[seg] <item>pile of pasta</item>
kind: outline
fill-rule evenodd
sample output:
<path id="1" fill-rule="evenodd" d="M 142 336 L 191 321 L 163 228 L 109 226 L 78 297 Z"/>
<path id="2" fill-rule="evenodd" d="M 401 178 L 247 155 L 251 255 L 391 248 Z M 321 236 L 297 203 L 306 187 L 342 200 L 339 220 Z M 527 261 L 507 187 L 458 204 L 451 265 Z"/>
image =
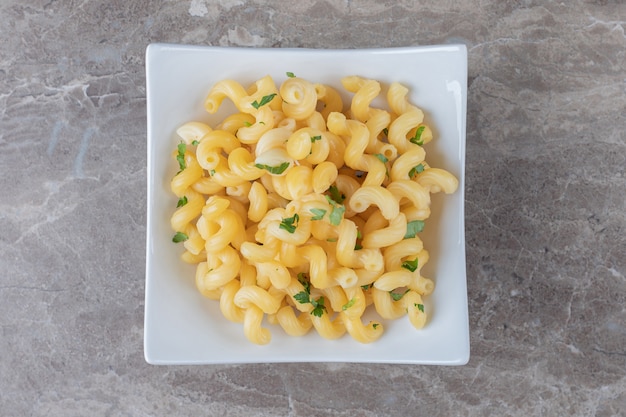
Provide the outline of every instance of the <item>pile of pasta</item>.
<path id="1" fill-rule="evenodd" d="M 377 340 L 385 332 L 380 319 L 395 319 L 406 316 L 417 330 L 428 321 L 422 298 L 433 292 L 434 282 L 420 273 L 429 256 L 418 235 L 430 213 L 431 193 L 454 193 L 459 183 L 450 172 L 426 164 L 424 146 L 434 135 L 424 121 L 424 111 L 409 102 L 407 87 L 395 82 L 387 86 L 386 99 L 379 81 L 353 76 L 340 79 L 351 100 L 345 108 L 340 92 L 329 85 L 312 82 L 289 73 L 280 86 L 268 75 L 245 87 L 235 80 L 222 80 L 212 87 L 203 105 L 208 113 L 215 114 L 227 98 L 237 109 L 214 127 L 193 120 L 176 130 L 181 140 L 173 154 L 181 168 L 171 181 L 171 190 L 180 199 L 170 222 L 175 234 L 173 241 L 184 245 L 183 261 L 197 264 L 195 282 L 201 294 L 217 301 L 225 318 L 243 324 L 243 333 L 252 343 L 269 344 L 272 335 L 263 322 L 280 326 L 290 336 L 302 336 L 314 328 L 323 338 L 336 339 L 347 333 L 363 344 Z M 377 108 L 371 103 L 379 96 L 389 109 Z M 363 315 L 372 310 L 378 313 L 373 320 L 366 320 Z"/>

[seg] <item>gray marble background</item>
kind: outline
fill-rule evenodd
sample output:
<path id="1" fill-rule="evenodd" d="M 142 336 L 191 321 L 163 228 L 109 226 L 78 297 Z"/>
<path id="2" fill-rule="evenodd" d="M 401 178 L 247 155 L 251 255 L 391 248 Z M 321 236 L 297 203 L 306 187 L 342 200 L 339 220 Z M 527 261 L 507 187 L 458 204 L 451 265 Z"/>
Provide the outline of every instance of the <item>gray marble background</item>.
<path id="1" fill-rule="evenodd" d="M 0 416 L 160 416 L 173 415 L 260 416 L 406 416 L 413 415 L 470 416 L 615 416 L 626 411 L 626 3 L 620 0 L 574 1 L 490 0 L 454 1 L 342 1 L 288 2 L 272 0 L 105 1 L 3 0 L 0 4 L 0 268 Z M 466 219 L 468 283 L 472 354 L 468 366 L 440 367 L 346 364 L 299 364 L 181 367 L 154 367 L 143 362 L 143 335 L 146 181 L 146 114 L 144 52 L 151 41 L 230 46 L 336 48 L 405 46 L 463 42 L 469 50 Z"/>

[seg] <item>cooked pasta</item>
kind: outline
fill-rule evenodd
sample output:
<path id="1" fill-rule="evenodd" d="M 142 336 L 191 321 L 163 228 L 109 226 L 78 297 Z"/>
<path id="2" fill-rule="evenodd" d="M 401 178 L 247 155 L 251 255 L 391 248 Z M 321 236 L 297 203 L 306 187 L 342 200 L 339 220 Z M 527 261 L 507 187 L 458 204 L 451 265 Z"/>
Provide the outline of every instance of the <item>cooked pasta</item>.
<path id="1" fill-rule="evenodd" d="M 384 333 L 383 321 L 405 317 L 417 330 L 426 325 L 428 317 L 422 298 L 434 292 L 435 282 L 420 273 L 430 257 L 419 235 L 430 213 L 431 193 L 454 193 L 459 185 L 455 176 L 446 170 L 428 165 L 423 145 L 433 139 L 432 130 L 424 122 L 424 112 L 408 101 L 409 88 L 393 82 L 386 91 L 379 81 L 356 76 L 342 78 L 341 84 L 353 96 L 346 110 L 341 95 L 335 88 L 290 75 L 279 87 L 269 75 L 246 87 L 234 80 L 221 80 L 209 91 L 203 104 L 207 112 L 215 114 L 227 98 L 238 110 L 214 126 L 198 121 L 185 122 L 176 132 L 180 139 L 173 154 L 180 170 L 171 180 L 171 191 L 179 200 L 170 220 L 175 243 L 183 243 L 182 261 L 196 264 L 195 284 L 203 296 L 218 301 L 222 315 L 228 320 L 242 324 L 244 337 L 256 344 L 271 343 L 271 325 L 278 326 L 289 336 L 303 336 L 313 329 L 322 337 L 333 340 L 347 334 L 360 343 L 376 342 Z M 373 309 L 381 320 L 365 321 L 364 315 Z M 386 101 L 387 109 L 374 107 L 375 99 Z"/>

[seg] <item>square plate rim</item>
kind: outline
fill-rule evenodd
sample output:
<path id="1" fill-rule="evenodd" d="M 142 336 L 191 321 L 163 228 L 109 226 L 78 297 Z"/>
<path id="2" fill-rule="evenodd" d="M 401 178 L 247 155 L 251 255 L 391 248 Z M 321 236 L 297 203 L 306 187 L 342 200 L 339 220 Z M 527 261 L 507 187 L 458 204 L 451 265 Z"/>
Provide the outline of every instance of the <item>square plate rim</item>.
<path id="1" fill-rule="evenodd" d="M 373 358 L 369 360 L 357 359 L 318 358 L 303 361 L 291 358 L 278 358 L 259 360 L 252 358 L 241 358 L 237 360 L 209 360 L 159 359 L 149 354 L 150 348 L 148 343 L 149 321 L 149 296 L 153 269 L 151 251 L 153 234 L 150 226 L 153 220 L 152 204 L 155 188 L 150 186 L 154 168 L 151 163 L 151 142 L 154 138 L 151 130 L 152 104 L 150 98 L 151 69 L 150 64 L 153 55 L 168 51 L 200 52 L 205 53 L 265 53 L 288 54 L 292 53 L 305 54 L 385 54 L 420 53 L 437 51 L 454 52 L 459 54 L 464 66 L 461 72 L 464 80 L 462 123 L 462 132 L 459 145 L 462 156 L 462 168 L 459 191 L 464 195 L 467 98 L 467 50 L 464 44 L 453 44 L 380 48 L 361 48 L 329 49 L 305 48 L 259 48 L 206 46 L 165 43 L 151 43 L 146 48 L 146 85 L 147 107 L 147 145 L 148 182 L 146 248 L 146 261 L 144 323 L 144 356 L 146 361 L 151 364 L 225 364 L 248 363 L 327 362 L 379 363 L 446 365 L 462 365 L 468 362 L 470 353 L 467 290 L 466 258 L 465 251 L 464 202 L 460 205 L 461 220 L 460 236 L 462 240 L 463 266 L 463 279 L 458 281 L 463 288 L 465 294 L 463 343 L 466 347 L 464 354 L 446 361 L 442 360 L 433 361 L 413 359 Z"/>

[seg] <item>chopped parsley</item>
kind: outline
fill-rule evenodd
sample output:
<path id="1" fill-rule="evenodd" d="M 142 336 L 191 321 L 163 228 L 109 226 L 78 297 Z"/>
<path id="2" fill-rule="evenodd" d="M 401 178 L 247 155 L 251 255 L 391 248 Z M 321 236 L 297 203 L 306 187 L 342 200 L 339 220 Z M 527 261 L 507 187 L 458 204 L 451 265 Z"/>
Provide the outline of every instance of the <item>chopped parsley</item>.
<path id="1" fill-rule="evenodd" d="M 252 123 L 248 122 L 249 121 L 245 121 L 243 122 L 245 127 L 249 127 L 252 126 Z"/>
<path id="2" fill-rule="evenodd" d="M 214 169 L 211 169 L 209 172 L 211 176 L 214 176 L 216 172 Z"/>
<path id="3" fill-rule="evenodd" d="M 413 178 L 416 175 L 424 171 L 424 165 L 421 163 L 416 166 L 412 168 L 409 172 L 409 178 Z"/>
<path id="4" fill-rule="evenodd" d="M 255 164 L 255 168 L 256 167 L 260 169 L 264 169 L 273 174 L 277 174 L 277 175 L 281 174 L 289 167 L 290 163 L 286 161 L 281 164 L 277 166 L 270 166 L 262 164 Z"/>
<path id="5" fill-rule="evenodd" d="M 286 72 L 286 76 L 290 78 L 294 78 L 295 76 L 296 75 L 292 72 Z"/>
<path id="6" fill-rule="evenodd" d="M 404 237 L 404 239 L 413 238 L 415 237 L 417 233 L 422 232 L 424 228 L 424 221 L 420 220 L 415 220 L 407 223 L 407 231 Z"/>
<path id="7" fill-rule="evenodd" d="M 409 289 L 408 289 L 402 293 L 396 293 L 392 291 L 390 291 L 390 294 L 393 300 L 395 301 L 399 301 L 405 294 L 409 292 Z"/>
<path id="8" fill-rule="evenodd" d="M 174 236 L 172 240 L 175 243 L 183 242 L 189 239 L 189 238 L 186 234 L 181 232 L 177 232 Z"/>
<path id="9" fill-rule="evenodd" d="M 315 136 L 311 136 L 311 138 L 310 138 L 312 143 L 313 143 L 318 140 L 321 140 L 321 135 L 317 135 Z"/>
<path id="10" fill-rule="evenodd" d="M 416 258 L 412 261 L 404 261 L 401 266 L 403 266 L 401 267 L 407 269 L 412 272 L 413 272 L 417 269 L 418 265 L 418 258 Z"/>
<path id="11" fill-rule="evenodd" d="M 386 135 L 384 136 L 388 136 L 389 131 L 388 128 L 385 128 L 381 131 Z"/>
<path id="12" fill-rule="evenodd" d="M 356 236 L 357 240 L 359 240 L 363 238 L 361 231 L 357 228 L 357 232 Z M 359 250 L 363 248 L 364 247 L 360 244 L 358 242 L 355 246 L 355 250 Z"/>
<path id="13" fill-rule="evenodd" d="M 375 331 L 379 325 L 379 323 L 373 323 L 372 326 Z"/>
<path id="14" fill-rule="evenodd" d="M 310 295 L 305 291 L 302 291 L 294 295 L 294 299 L 300 303 L 303 304 L 308 303 L 310 299 Z"/>
<path id="15" fill-rule="evenodd" d="M 328 190 L 329 190 L 330 196 L 336 203 L 341 204 L 342 204 L 346 197 L 345 194 L 341 193 L 336 185 L 331 185 Z"/>
<path id="16" fill-rule="evenodd" d="M 342 219 L 345 212 L 345 208 L 343 205 L 336 203 L 331 197 L 327 196 L 326 197 L 327 200 L 332 207 L 332 210 L 329 216 L 329 220 L 331 224 L 336 226 L 340 224 Z"/>
<path id="17" fill-rule="evenodd" d="M 311 217 L 311 220 L 321 220 L 324 216 L 328 210 L 316 208 L 313 208 L 309 211 L 315 216 Z"/>
<path id="18" fill-rule="evenodd" d="M 184 196 L 179 199 L 176 208 L 185 206 L 188 202 L 188 198 L 185 196 Z"/>
<path id="19" fill-rule="evenodd" d="M 321 317 L 326 310 L 324 297 L 321 296 L 316 300 L 311 299 L 310 301 L 314 308 L 311 314 L 317 317 Z"/>
<path id="20" fill-rule="evenodd" d="M 192 145 L 197 146 L 199 143 L 199 141 L 197 140 L 193 140 L 192 143 Z"/>
<path id="21" fill-rule="evenodd" d="M 375 154 L 374 156 L 378 158 L 382 163 L 386 163 L 388 162 L 388 158 L 384 156 L 385 155 L 378 153 L 380 154 Z"/>
<path id="22" fill-rule="evenodd" d="M 416 129 L 415 135 L 414 137 L 410 139 L 410 142 L 418 145 L 421 146 L 424 144 L 422 137 L 421 139 L 422 134 L 425 129 L 425 128 L 424 124 Z"/>
<path id="23" fill-rule="evenodd" d="M 354 305 L 356 301 L 356 298 L 351 298 L 347 303 L 342 306 L 342 311 L 346 311 L 346 310 Z"/>
<path id="24" fill-rule="evenodd" d="M 424 305 L 422 304 L 417 304 L 416 302 L 415 307 L 417 307 L 423 314 L 424 310 Z"/>
<path id="25" fill-rule="evenodd" d="M 252 103 L 251 104 L 256 110 L 272 101 L 274 99 L 273 98 L 278 94 L 275 93 L 268 95 L 262 97 L 260 103 L 256 100 Z"/>
<path id="26" fill-rule="evenodd" d="M 310 283 L 306 274 L 301 272 L 302 273 L 298 273 L 297 278 L 299 282 L 303 285 L 304 289 L 307 294 L 310 294 Z"/>
<path id="27" fill-rule="evenodd" d="M 321 317 L 326 309 L 325 304 L 325 300 L 323 296 L 320 296 L 317 300 L 310 298 L 310 286 L 305 286 L 305 290 L 298 293 L 294 295 L 294 299 L 300 303 L 303 304 L 309 303 L 313 305 L 314 308 L 311 312 L 311 314 L 317 317 Z"/>
<path id="28" fill-rule="evenodd" d="M 365 291 L 373 287 L 373 283 L 372 283 L 365 285 L 361 286 L 361 289 Z"/>
<path id="29" fill-rule="evenodd" d="M 299 216 L 296 212 L 292 217 L 287 218 L 283 218 L 279 226 L 279 228 L 283 229 L 292 234 L 295 232 L 296 228 L 298 225 L 299 220 Z"/>
<path id="30" fill-rule="evenodd" d="M 178 152 L 176 158 L 179 164 L 180 171 L 178 172 L 182 172 L 186 167 L 185 155 L 186 149 L 186 143 L 182 142 L 178 144 L 177 148 Z"/>

